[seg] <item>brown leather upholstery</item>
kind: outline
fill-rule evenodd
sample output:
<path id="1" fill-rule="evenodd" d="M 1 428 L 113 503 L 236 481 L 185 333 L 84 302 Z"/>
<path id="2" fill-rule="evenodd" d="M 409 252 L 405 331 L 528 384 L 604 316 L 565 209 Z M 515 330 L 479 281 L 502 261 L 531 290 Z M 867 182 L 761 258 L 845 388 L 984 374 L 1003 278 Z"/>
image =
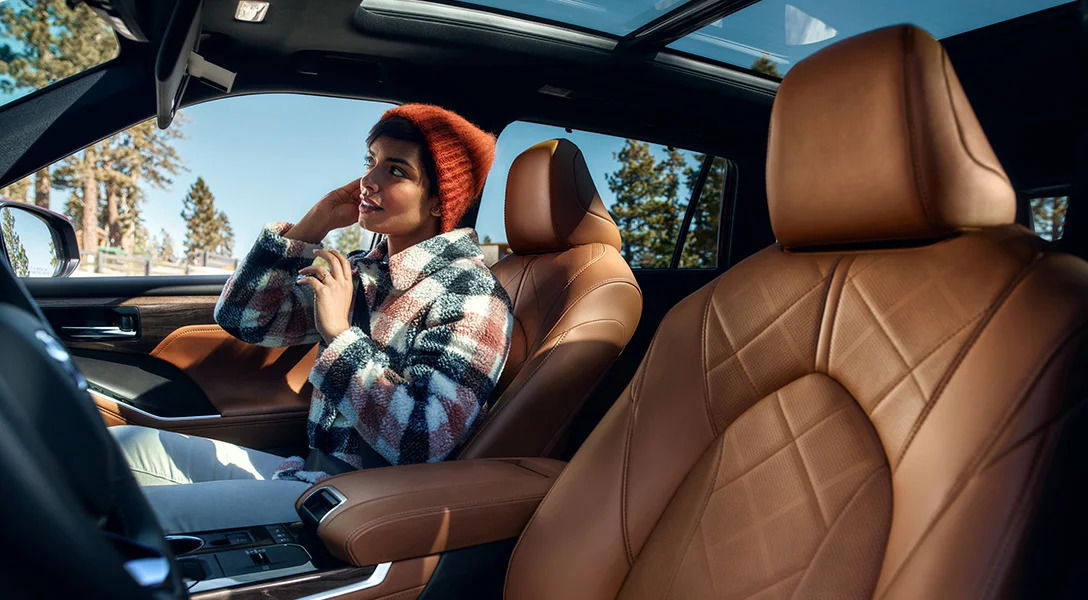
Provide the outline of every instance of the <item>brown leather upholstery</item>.
<path id="1" fill-rule="evenodd" d="M 488 417 L 459 454 L 465 458 L 508 456 L 547 456 L 554 452 L 571 418 L 633 335 L 642 310 L 641 291 L 620 251 L 619 231 L 602 204 L 580 151 L 568 140 L 550 140 L 527 149 L 513 162 L 507 183 L 506 220 L 508 237 L 514 251 L 491 268 L 512 298 L 515 321 L 511 349 Z"/>
<path id="2" fill-rule="evenodd" d="M 221 327 L 213 324 L 180 327 L 165 338 L 151 351 L 150 355 L 170 363 L 186 373 L 206 394 L 210 402 L 223 416 L 249 415 L 308 410 L 312 388 L 307 379 L 317 356 L 317 345 L 270 348 L 247 343 L 232 336 Z"/>
<path id="3" fill-rule="evenodd" d="M 865 241 L 942 237 L 961 227 L 981 227 L 1012 223 L 1016 197 L 976 118 L 942 47 L 921 29 L 902 27 L 868 33 L 844 41 L 799 63 L 781 84 L 773 109 L 767 166 L 767 196 L 778 242 L 789 247 Z M 848 131 L 841 126 L 849 121 L 859 125 Z"/>
<path id="4" fill-rule="evenodd" d="M 333 555 L 359 566 L 436 554 L 449 550 L 517 537 L 565 463 L 548 459 L 484 459 L 410 465 L 351 472 L 326 479 L 310 490 L 331 487 L 342 493 L 347 500 L 327 515 L 318 526 L 317 533 Z M 304 494 L 295 505 L 300 506 L 309 494 Z"/>
<path id="5" fill-rule="evenodd" d="M 583 156 L 577 146 L 565 139 L 554 139 L 533 146 L 519 155 L 511 166 L 507 181 L 505 223 L 509 243 L 514 253 L 522 255 L 562 251 L 576 246 L 599 243 L 621 249 L 620 233 L 598 194 Z"/>
<path id="6" fill-rule="evenodd" d="M 895 248 L 852 246 L 851 250 L 797 251 L 775 245 L 755 254 L 674 307 L 665 318 L 635 378 L 555 483 L 520 539 L 508 572 L 506 597 L 513 600 L 537 598 L 966 598 L 1007 594 L 1059 435 L 1081 398 L 1069 395 L 1071 378 L 1086 376 L 1075 358 L 1088 338 L 1088 263 L 1053 251 L 1020 225 L 973 226 L 995 222 L 1012 192 L 967 166 L 948 170 L 945 141 L 975 122 L 966 103 L 912 91 L 910 107 L 902 104 L 903 73 L 919 83 L 947 77 L 950 90 L 959 88 L 937 43 L 918 29 L 897 26 L 830 47 L 796 66 L 787 76 L 776 105 L 772 141 L 767 175 L 776 198 L 772 213 L 780 240 L 790 245 L 941 235 L 941 240 Z M 824 105 L 839 87 L 865 97 L 863 118 Z M 913 148 L 928 148 L 942 159 L 916 157 L 917 180 L 897 168 Z M 979 132 L 969 134 L 972 156 L 993 157 Z M 911 122 L 911 135 L 891 135 L 885 121 Z M 912 181 L 925 181 L 923 195 L 912 191 Z M 880 133 L 881 145 L 872 146 L 871 131 Z M 842 164 L 847 156 L 869 165 Z M 923 202 L 927 218 L 913 213 Z"/>

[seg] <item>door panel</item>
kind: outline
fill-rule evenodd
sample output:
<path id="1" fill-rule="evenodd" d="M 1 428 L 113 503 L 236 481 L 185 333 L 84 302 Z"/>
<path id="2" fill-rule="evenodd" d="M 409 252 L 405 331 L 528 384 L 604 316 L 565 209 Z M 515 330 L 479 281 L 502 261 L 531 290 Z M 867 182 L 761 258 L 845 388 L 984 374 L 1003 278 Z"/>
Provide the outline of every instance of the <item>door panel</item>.
<path id="1" fill-rule="evenodd" d="M 296 454 L 305 446 L 306 427 L 306 411 L 264 414 L 223 416 L 216 415 L 185 418 L 164 418 L 151 415 L 92 390 L 90 394 L 107 426 L 131 424 L 221 440 L 248 447 L 277 452 L 283 455 Z"/>
<path id="2" fill-rule="evenodd" d="M 317 357 L 317 345 L 277 348 L 268 348 L 242 342 L 217 325 L 191 325 L 179 328 L 173 332 L 151 351 L 151 356 L 171 364 L 187 374 L 207 395 L 212 405 L 224 416 L 265 414 L 308 410 L 312 388 L 307 379 Z"/>
<path id="3" fill-rule="evenodd" d="M 214 323 L 213 310 L 225 277 L 188 276 L 25 280 L 87 378 L 95 401 L 107 425 L 134 424 L 223 440 L 255 448 L 283 453 L 304 450 L 306 420 L 312 388 L 306 379 L 316 357 L 316 345 L 270 349 L 239 341 Z M 88 340 L 84 336 L 104 328 L 112 331 L 135 331 L 135 336 Z"/>
<path id="4" fill-rule="evenodd" d="M 179 327 L 214 323 L 213 312 L 218 296 L 140 296 L 129 298 L 101 297 L 39 298 L 39 303 L 57 332 L 69 348 L 125 353 L 148 354 Z M 91 341 L 82 340 L 66 334 L 66 327 L 74 326 L 73 319 L 81 313 L 96 314 L 96 310 L 108 307 L 135 307 L 139 316 L 139 336 L 135 338 L 121 338 Z"/>

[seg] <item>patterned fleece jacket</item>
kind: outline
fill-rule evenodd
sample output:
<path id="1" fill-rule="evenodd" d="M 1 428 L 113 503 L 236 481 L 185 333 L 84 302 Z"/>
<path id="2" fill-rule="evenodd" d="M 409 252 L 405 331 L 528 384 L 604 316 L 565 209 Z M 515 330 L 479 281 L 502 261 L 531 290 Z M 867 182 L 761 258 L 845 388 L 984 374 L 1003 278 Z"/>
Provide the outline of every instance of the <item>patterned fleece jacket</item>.
<path id="1" fill-rule="evenodd" d="M 391 464 L 443 461 L 464 439 L 468 430 L 484 415 L 509 351 L 513 322 L 510 298 L 483 262 L 473 229 L 463 228 L 432 237 L 388 258 L 385 242 L 367 254 L 359 250 L 348 255 L 356 285 L 350 327 L 321 349 L 309 379 L 314 388 L 307 426 L 309 445 L 361 469 L 361 444 L 366 443 Z M 289 224 L 275 223 L 263 228 L 253 248 L 226 285 L 215 309 L 215 320 L 231 334 L 249 343 L 275 347 L 322 342 L 314 323 L 314 300 L 311 288 L 297 284 L 298 270 L 312 263 L 317 245 L 282 237 Z M 291 456 L 278 468 L 274 478 L 314 482 L 325 477 L 325 473 L 303 470 L 305 460 Z"/>

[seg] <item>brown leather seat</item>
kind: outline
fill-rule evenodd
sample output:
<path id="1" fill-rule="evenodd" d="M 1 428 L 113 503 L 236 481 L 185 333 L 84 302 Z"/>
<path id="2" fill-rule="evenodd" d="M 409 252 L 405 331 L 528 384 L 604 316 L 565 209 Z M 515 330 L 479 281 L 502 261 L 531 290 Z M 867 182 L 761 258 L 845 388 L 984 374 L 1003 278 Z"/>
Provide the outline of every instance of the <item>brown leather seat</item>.
<path id="1" fill-rule="evenodd" d="M 1088 263 L 1056 252 L 1014 221 L 1014 194 L 938 42 L 917 28 L 901 26 L 868 33 L 832 46 L 796 65 L 784 79 L 774 105 L 767 168 L 770 212 L 779 243 L 752 256 L 677 305 L 664 320 L 634 380 L 574 458 L 533 516 L 513 555 L 506 586 L 506 598 L 958 598 L 1002 596 L 1008 591 L 1058 438 L 1079 399 L 1062 391 L 1085 370 L 1074 354 L 1085 345 L 1088 298 Z"/>
<path id="2" fill-rule="evenodd" d="M 568 423 L 630 339 L 641 316 L 642 296 L 632 272 L 620 254 L 620 234 L 597 192 L 582 154 L 572 142 L 559 139 L 535 145 L 519 155 L 510 168 L 507 184 L 505 224 L 512 253 L 491 267 L 513 301 L 514 329 L 511 348 L 488 418 L 459 454 L 461 458 L 516 456 L 546 456 L 554 454 Z"/>

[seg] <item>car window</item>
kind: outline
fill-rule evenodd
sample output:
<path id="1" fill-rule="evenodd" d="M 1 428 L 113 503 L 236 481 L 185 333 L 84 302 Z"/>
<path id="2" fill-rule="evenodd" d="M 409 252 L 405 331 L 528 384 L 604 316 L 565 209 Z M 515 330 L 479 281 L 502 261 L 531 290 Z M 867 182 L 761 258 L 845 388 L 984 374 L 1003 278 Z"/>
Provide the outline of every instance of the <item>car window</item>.
<path id="1" fill-rule="evenodd" d="M 81 251 L 81 263 L 74 276 L 229 274 L 249 250 L 262 226 L 270 222 L 299 220 L 325 193 L 365 173 L 366 133 L 391 104 L 295 94 L 270 94 L 228 98 L 197 105 L 183 111 L 168 130 L 161 131 L 151 119 L 96 143 L 0 191 L 0 196 L 48 207 L 72 218 Z M 332 232 L 325 242 L 345 252 L 369 247 L 369 234 L 356 226 Z"/>
<path id="2" fill-rule="evenodd" d="M 1068 196 L 1031 197 L 1030 204 L 1034 230 L 1040 237 L 1054 242 L 1062 237 L 1068 205 Z"/>
<path id="3" fill-rule="evenodd" d="M 0 3 L 0 106 L 61 80 L 113 59 L 118 55 L 119 47 L 115 33 L 84 4 L 71 9 L 64 0 L 10 0 Z"/>
<path id="4" fill-rule="evenodd" d="M 493 244 L 496 257 L 507 251 L 504 212 L 506 180 L 510 166 L 518 155 L 530 146 L 549 139 L 567 138 L 581 149 L 601 198 L 620 228 L 623 244 L 622 254 L 633 269 L 663 269 L 672 266 L 686 211 L 706 156 L 692 151 L 659 145 L 638 140 L 527 122 L 515 122 L 505 128 L 499 138 L 496 159 L 482 197 L 477 228 L 486 253 Z M 713 268 L 717 265 L 718 227 L 723 185 L 726 179 L 728 161 L 720 158 L 713 161 L 706 185 L 700 188 L 678 266 L 689 268 Z"/>

